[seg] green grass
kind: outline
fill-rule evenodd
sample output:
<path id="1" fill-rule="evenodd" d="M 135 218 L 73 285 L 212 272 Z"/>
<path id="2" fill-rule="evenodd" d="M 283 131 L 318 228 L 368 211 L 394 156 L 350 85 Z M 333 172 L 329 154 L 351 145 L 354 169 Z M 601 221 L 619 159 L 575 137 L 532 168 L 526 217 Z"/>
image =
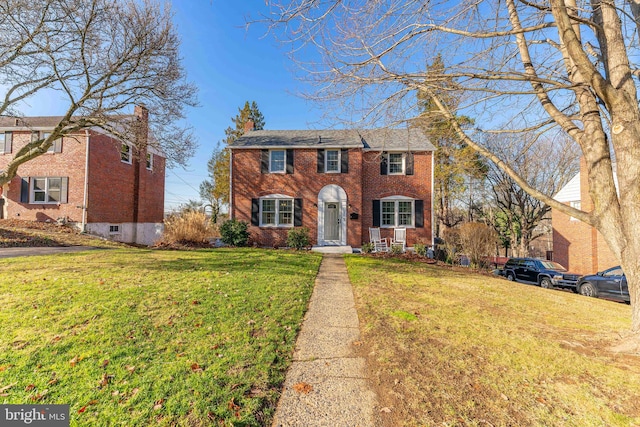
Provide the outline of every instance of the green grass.
<path id="1" fill-rule="evenodd" d="M 29 403 L 71 404 L 71 425 L 122 426 L 162 425 L 194 426 L 205 425 L 264 425 L 270 422 L 290 360 L 295 338 L 310 296 L 321 257 L 313 253 L 240 249 L 203 250 L 182 252 L 129 249 L 118 249 L 55 256 L 0 259 L 0 326 L 0 402 L 12 404 Z"/>
<path id="2" fill-rule="evenodd" d="M 368 357 L 373 382 L 377 388 L 381 406 L 392 408 L 391 413 L 381 415 L 387 426 L 413 425 L 428 426 L 621 426 L 640 425 L 640 357 L 612 353 L 608 349 L 630 326 L 630 306 L 613 302 L 588 298 L 565 291 L 544 290 L 538 287 L 508 282 L 502 279 L 399 260 L 348 255 L 346 259 L 363 327 L 364 352 Z"/>

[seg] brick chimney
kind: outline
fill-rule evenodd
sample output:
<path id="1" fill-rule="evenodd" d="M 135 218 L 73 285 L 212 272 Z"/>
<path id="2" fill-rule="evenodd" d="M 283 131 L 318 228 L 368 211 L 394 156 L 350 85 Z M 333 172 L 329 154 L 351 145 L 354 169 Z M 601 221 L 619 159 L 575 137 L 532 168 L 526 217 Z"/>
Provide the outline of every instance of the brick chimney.
<path id="1" fill-rule="evenodd" d="M 249 119 L 244 125 L 244 133 L 247 133 L 254 130 L 255 129 L 255 125 L 253 120 Z"/>
<path id="2" fill-rule="evenodd" d="M 148 115 L 149 113 L 147 108 L 143 105 L 135 105 L 134 110 L 134 115 L 140 119 L 141 121 L 148 122 Z"/>

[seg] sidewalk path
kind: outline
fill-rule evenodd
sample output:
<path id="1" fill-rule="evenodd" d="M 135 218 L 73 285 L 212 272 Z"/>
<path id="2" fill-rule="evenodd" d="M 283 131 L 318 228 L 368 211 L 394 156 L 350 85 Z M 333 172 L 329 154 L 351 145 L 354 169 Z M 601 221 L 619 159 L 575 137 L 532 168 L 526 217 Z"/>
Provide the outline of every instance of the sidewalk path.
<path id="1" fill-rule="evenodd" d="M 93 250 L 99 248 L 88 246 L 69 246 L 67 247 L 22 247 L 0 248 L 0 258 L 6 258 L 26 256 L 45 255 L 83 251 Z"/>
<path id="2" fill-rule="evenodd" d="M 359 323 L 350 282 L 348 278 L 345 262 L 340 254 L 324 254 L 308 309 L 297 340 L 292 364 L 287 373 L 283 393 L 278 404 L 273 423 L 273 427 L 321 427 L 374 427 L 373 414 L 376 394 L 368 387 L 364 358 L 356 356 L 351 345 L 360 338 Z"/>

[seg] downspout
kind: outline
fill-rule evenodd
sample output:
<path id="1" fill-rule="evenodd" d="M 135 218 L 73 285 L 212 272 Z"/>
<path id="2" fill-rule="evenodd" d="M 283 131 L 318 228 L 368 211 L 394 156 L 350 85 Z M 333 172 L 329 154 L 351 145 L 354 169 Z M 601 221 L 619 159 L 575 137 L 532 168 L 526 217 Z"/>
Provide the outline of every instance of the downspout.
<path id="1" fill-rule="evenodd" d="M 430 193 L 431 204 L 430 208 L 431 212 L 431 217 L 432 247 L 435 252 L 435 219 L 433 206 L 434 188 L 434 174 L 435 158 L 434 151 L 432 151 L 431 174 L 431 195 Z"/>
<path id="2" fill-rule="evenodd" d="M 85 165 L 84 188 L 83 196 L 82 213 L 82 232 L 86 232 L 87 214 L 88 192 L 88 185 L 89 163 L 89 151 L 90 133 L 88 129 L 85 129 L 86 142 L 85 159 Z"/>
<path id="3" fill-rule="evenodd" d="M 229 151 L 229 180 L 230 178 L 229 187 L 229 219 L 233 219 L 234 218 L 232 198 L 233 194 L 233 175 L 232 177 L 233 171 L 233 152 L 230 148 L 226 147 Z"/>

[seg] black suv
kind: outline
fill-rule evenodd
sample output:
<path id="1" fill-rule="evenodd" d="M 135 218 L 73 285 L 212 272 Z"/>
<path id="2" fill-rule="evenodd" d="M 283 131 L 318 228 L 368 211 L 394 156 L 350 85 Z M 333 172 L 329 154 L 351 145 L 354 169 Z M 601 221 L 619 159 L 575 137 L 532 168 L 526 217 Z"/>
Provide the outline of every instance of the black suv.
<path id="1" fill-rule="evenodd" d="M 505 265 L 502 274 L 507 280 L 535 284 L 545 288 L 557 287 L 568 288 L 575 290 L 579 275 L 570 273 L 561 265 L 556 262 L 531 258 L 510 258 Z"/>

